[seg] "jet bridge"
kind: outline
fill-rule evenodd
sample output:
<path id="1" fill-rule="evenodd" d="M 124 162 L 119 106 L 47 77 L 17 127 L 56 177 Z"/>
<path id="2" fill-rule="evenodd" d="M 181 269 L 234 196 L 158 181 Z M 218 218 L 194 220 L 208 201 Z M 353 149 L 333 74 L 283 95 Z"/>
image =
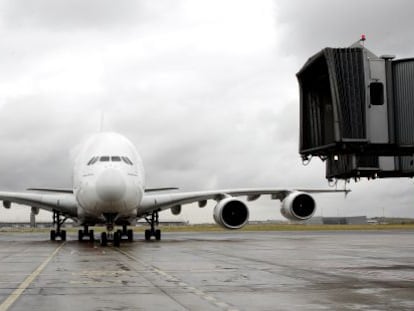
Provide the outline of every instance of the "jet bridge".
<path id="1" fill-rule="evenodd" d="M 414 151 L 414 58 L 395 60 L 394 56 L 386 55 L 378 57 L 358 42 L 347 48 L 325 48 L 310 58 L 297 74 L 300 90 L 300 129 L 299 152 L 304 162 L 312 157 L 317 156 L 326 161 L 326 177 L 347 179 L 354 177 L 414 177 L 413 155 Z"/>

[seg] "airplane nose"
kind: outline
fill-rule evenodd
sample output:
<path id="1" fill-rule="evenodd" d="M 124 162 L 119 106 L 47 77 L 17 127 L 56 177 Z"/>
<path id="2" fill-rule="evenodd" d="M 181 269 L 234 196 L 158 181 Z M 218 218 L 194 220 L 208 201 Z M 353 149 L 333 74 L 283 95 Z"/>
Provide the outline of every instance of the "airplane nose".
<path id="1" fill-rule="evenodd" d="M 101 200 L 108 202 L 113 202 L 121 200 L 123 198 L 126 191 L 126 185 L 121 173 L 114 169 L 107 169 L 101 173 L 97 180 L 96 186 L 96 190 L 98 195 Z"/>

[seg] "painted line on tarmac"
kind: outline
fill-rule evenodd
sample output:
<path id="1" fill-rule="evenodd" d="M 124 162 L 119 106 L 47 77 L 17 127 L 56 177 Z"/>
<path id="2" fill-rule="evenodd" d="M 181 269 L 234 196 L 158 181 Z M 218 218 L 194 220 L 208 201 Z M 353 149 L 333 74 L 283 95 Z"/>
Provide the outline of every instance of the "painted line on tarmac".
<path id="1" fill-rule="evenodd" d="M 221 301 L 197 288 L 191 286 L 174 276 L 164 271 L 139 259 L 127 252 L 117 248 L 116 250 L 134 261 L 138 262 L 145 267 L 150 271 L 158 274 L 164 277 L 166 280 L 175 282 L 183 289 L 188 291 L 208 302 L 223 310 L 230 311 L 238 311 L 237 309 L 229 305 L 228 303 Z"/>
<path id="2" fill-rule="evenodd" d="M 56 255 L 66 242 L 63 242 L 60 246 L 55 249 L 38 268 L 31 273 L 6 299 L 0 304 L 0 311 L 7 311 L 30 285 L 39 275 L 44 269 L 47 265 Z"/>

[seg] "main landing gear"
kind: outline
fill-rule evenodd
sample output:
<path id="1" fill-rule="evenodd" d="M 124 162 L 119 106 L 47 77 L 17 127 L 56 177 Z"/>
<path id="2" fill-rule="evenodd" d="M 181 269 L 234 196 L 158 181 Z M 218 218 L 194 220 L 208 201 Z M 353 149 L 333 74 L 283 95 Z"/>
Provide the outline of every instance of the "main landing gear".
<path id="1" fill-rule="evenodd" d="M 150 240 L 152 236 L 154 236 L 156 240 L 161 240 L 161 231 L 158 229 L 155 230 L 155 226 L 158 226 L 159 224 L 159 216 L 157 211 L 153 212 L 152 212 L 151 216 L 147 217 L 144 218 L 151 227 L 151 229 L 149 229 L 145 230 L 145 240 L 148 241 Z"/>
<path id="2" fill-rule="evenodd" d="M 113 230 L 113 226 L 111 225 L 107 225 L 107 228 L 108 232 L 102 232 L 101 235 L 101 246 L 106 246 L 108 245 L 108 241 L 112 240 L 115 247 L 119 247 L 122 239 L 125 237 L 129 242 L 133 242 L 133 230 L 131 229 L 127 229 L 127 225 L 122 225 L 122 230 L 120 229 L 114 232 L 112 232 Z"/>
<path id="3" fill-rule="evenodd" d="M 84 230 L 78 230 L 78 240 L 81 241 L 82 241 L 84 237 L 88 237 L 89 239 L 89 241 L 93 242 L 94 240 L 94 230 L 88 230 L 88 226 L 86 224 L 84 227 Z"/>
<path id="4" fill-rule="evenodd" d="M 53 225 L 56 226 L 56 230 L 51 230 L 50 233 L 50 240 L 55 241 L 57 237 L 61 237 L 59 238 L 63 241 L 66 241 L 66 232 L 65 230 L 61 230 L 61 227 L 67 219 L 67 217 L 63 217 L 61 213 L 57 211 L 54 210 L 53 213 Z"/>

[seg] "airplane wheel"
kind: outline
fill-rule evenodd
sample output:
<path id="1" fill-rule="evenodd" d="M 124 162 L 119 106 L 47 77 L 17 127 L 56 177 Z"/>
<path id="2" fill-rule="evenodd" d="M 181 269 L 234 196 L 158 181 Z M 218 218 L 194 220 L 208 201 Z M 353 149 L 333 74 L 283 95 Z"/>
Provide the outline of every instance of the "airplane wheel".
<path id="1" fill-rule="evenodd" d="M 83 231 L 82 230 L 78 230 L 78 241 L 82 241 L 83 239 Z"/>
<path id="2" fill-rule="evenodd" d="M 120 240 L 121 238 L 119 233 L 118 231 L 114 233 L 114 236 L 113 243 L 115 247 L 119 247 L 120 245 Z"/>
<path id="3" fill-rule="evenodd" d="M 90 241 L 94 241 L 94 230 L 89 230 L 89 239 Z"/>
<path id="4" fill-rule="evenodd" d="M 108 243 L 107 238 L 107 234 L 106 232 L 102 232 L 101 235 L 101 246 L 107 246 L 107 241 Z"/>
<path id="5" fill-rule="evenodd" d="M 50 233 L 50 239 L 51 241 L 55 241 L 56 239 L 56 234 L 55 230 L 51 230 Z"/>
<path id="6" fill-rule="evenodd" d="M 62 241 L 66 241 L 66 232 L 67 231 L 63 230 L 61 232 L 61 239 Z"/>
<path id="7" fill-rule="evenodd" d="M 148 241 L 150 240 L 151 236 L 151 230 L 147 229 L 145 231 L 145 240 Z"/>
<path id="8" fill-rule="evenodd" d="M 155 232 L 155 236 L 156 240 L 160 240 L 161 238 L 161 232 L 158 228 Z"/>
<path id="9" fill-rule="evenodd" d="M 134 230 L 131 229 L 127 230 L 127 233 L 128 241 L 132 242 L 133 240 L 133 231 Z"/>

